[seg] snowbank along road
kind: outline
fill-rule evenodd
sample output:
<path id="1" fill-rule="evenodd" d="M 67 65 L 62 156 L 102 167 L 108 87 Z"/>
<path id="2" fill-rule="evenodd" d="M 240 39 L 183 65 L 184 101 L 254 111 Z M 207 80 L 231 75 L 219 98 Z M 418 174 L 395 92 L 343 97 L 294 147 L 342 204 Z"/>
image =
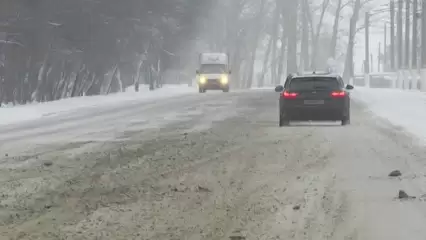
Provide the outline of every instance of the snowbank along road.
<path id="1" fill-rule="evenodd" d="M 161 240 L 180 239 L 197 240 L 202 239 L 215 240 L 228 239 L 234 234 L 250 239 L 350 239 L 377 240 L 426 239 L 426 208 L 421 196 L 425 190 L 424 161 L 426 154 L 423 147 L 416 145 L 415 140 L 402 131 L 375 117 L 360 104 L 352 103 L 352 125 L 343 127 L 338 124 L 299 124 L 279 129 L 277 121 L 277 95 L 269 89 L 225 94 L 209 93 L 147 103 L 88 110 L 0 128 L 0 194 L 0 239 L 154 239 Z M 405 201 L 395 199 L 400 189 L 416 197 Z M 387 174 L 396 168 L 402 172 L 402 176 L 393 180 Z"/>

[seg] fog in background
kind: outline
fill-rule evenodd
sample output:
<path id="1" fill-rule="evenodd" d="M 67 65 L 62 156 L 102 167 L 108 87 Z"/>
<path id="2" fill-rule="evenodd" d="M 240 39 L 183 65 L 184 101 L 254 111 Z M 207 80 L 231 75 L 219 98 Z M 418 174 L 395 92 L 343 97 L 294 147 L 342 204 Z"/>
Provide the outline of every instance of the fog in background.
<path id="1" fill-rule="evenodd" d="M 357 27 L 361 27 L 364 9 L 375 8 L 369 0 L 221 0 L 124 0 L 120 1 L 110 0 L 2 0 L 0 6 L 0 102 L 18 104 L 36 101 L 49 101 L 70 97 L 105 94 L 123 91 L 126 87 L 134 86 L 137 91 L 140 85 L 154 90 L 168 83 L 190 84 L 194 77 L 199 53 L 209 51 L 229 52 L 231 60 L 233 88 L 247 88 L 256 86 L 280 84 L 288 73 L 298 71 L 325 70 L 331 65 L 347 77 L 353 76 L 352 59 L 356 61 L 355 68 L 359 67 L 362 60 L 362 29 L 350 32 L 351 18 Z M 371 43 L 375 41 L 372 35 Z"/>

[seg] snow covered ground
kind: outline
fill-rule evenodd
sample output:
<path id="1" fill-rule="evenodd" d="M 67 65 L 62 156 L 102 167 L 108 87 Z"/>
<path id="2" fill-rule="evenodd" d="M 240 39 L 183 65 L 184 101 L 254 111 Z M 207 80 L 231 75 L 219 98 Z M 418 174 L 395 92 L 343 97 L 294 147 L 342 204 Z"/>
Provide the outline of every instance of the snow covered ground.
<path id="1" fill-rule="evenodd" d="M 133 87 L 129 87 L 124 93 L 119 93 L 108 95 L 72 98 L 46 103 L 37 103 L 13 107 L 3 106 L 0 110 L 0 125 L 4 125 L 47 117 L 75 111 L 79 109 L 85 109 L 114 106 L 136 102 L 141 102 L 152 101 L 191 94 L 198 94 L 194 87 L 189 87 L 186 85 L 166 85 L 162 88 L 155 91 L 149 91 L 147 86 L 144 85 L 140 87 L 140 92 L 134 92 Z M 416 91 L 412 91 L 393 89 L 373 89 L 361 87 L 356 87 L 352 92 L 352 98 L 365 104 L 374 113 L 378 116 L 386 119 L 395 126 L 403 128 L 410 133 L 415 135 L 421 140 L 426 143 L 426 128 L 423 126 L 426 119 L 426 94 Z M 272 86 L 261 88 L 252 88 L 252 90 L 273 90 Z"/>
<path id="2" fill-rule="evenodd" d="M 158 99 L 162 99 L 174 97 L 191 94 L 197 94 L 196 85 L 189 87 L 185 84 L 180 85 L 165 85 L 161 88 L 154 91 L 149 91 L 148 86 L 141 84 L 139 92 L 135 92 L 133 86 L 126 89 L 126 92 L 107 95 L 70 98 L 46 103 L 36 103 L 16 106 L 10 105 L 0 107 L 0 125 L 4 125 L 38 119 L 44 117 L 54 116 L 61 114 L 86 108 L 94 108 L 111 106 L 115 106 L 137 101 L 138 102 L 152 101 Z M 252 88 L 252 90 L 273 90 L 275 86 L 267 86 L 269 87 L 257 88 Z"/>
<path id="3" fill-rule="evenodd" d="M 425 125 L 426 117 L 426 94 L 418 91 L 412 91 L 393 89 L 373 89 L 361 87 L 356 87 L 352 93 L 352 99 L 365 103 L 370 110 L 378 116 L 388 120 L 393 125 L 401 127 L 418 137 L 421 141 L 426 143 L 426 129 Z"/>
<path id="4" fill-rule="evenodd" d="M 276 86 L 275 86 L 269 85 L 271 86 L 259 87 L 252 87 L 251 90 L 271 90 L 269 89 L 274 90 Z"/>
<path id="5" fill-rule="evenodd" d="M 395 129 L 376 115 L 386 118 L 396 125 L 404 126 L 397 114 L 408 114 L 419 119 L 425 99 L 421 93 L 390 90 L 356 88 L 352 99 L 365 101 L 370 110 L 360 104 L 352 104 L 352 124 L 348 126 L 313 124 L 301 124 L 296 127 L 279 128 L 277 121 L 277 94 L 272 90 L 243 90 L 225 94 L 219 91 L 200 94 L 194 88 L 176 87 L 180 90 L 165 88 L 155 92 L 128 93 L 87 98 L 79 98 L 16 108 L 38 109 L 43 106 L 70 104 L 56 111 L 51 110 L 52 116 L 14 124 L 0 125 L 0 185 L 2 195 L 0 212 L 0 235 L 9 239 L 82 239 L 90 236 L 105 239 L 133 239 L 137 236 L 146 239 L 222 239 L 236 228 L 247 234 L 247 239 L 303 239 L 424 240 L 426 235 L 425 223 L 426 175 L 424 147 L 411 143 L 412 138 L 399 128 Z M 417 199 L 394 199 L 402 189 Z M 390 179 L 388 173 L 396 169 L 402 172 L 402 177 Z M 404 109 L 400 103 L 418 105 L 420 109 Z M 69 112 L 56 114 L 70 108 Z"/>
<path id="6" fill-rule="evenodd" d="M 133 87 L 129 87 L 126 92 L 107 95 L 71 98 L 45 103 L 37 103 L 25 105 L 9 107 L 10 106 L 4 106 L 0 108 L 0 125 L 2 125 L 37 119 L 43 117 L 51 116 L 83 108 L 89 108 L 107 106 L 124 104 L 128 102 L 136 101 L 141 102 L 167 98 L 190 94 L 199 93 L 192 87 L 188 87 L 188 85 L 165 85 L 160 89 L 151 92 L 146 85 L 141 85 L 139 93 L 134 91 Z"/>

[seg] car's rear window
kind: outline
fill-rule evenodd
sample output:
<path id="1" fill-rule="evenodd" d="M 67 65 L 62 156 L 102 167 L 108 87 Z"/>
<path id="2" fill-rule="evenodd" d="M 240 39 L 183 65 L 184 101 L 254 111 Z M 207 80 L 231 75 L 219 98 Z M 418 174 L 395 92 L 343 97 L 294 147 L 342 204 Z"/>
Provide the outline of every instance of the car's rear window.
<path id="1" fill-rule="evenodd" d="M 339 84 L 337 79 L 333 77 L 296 77 L 298 78 L 293 78 L 290 82 L 290 84 L 289 89 L 294 91 L 301 90 L 322 89 L 327 89 L 334 90 L 339 88 Z"/>

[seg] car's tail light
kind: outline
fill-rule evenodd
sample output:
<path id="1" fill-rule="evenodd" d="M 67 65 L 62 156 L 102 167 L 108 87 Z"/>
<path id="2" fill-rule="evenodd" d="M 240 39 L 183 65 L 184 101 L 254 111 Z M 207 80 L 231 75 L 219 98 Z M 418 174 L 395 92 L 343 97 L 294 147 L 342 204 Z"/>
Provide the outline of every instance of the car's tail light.
<path id="1" fill-rule="evenodd" d="M 335 98 L 341 98 L 346 96 L 346 92 L 344 91 L 335 91 L 331 93 L 331 96 Z"/>
<path id="2" fill-rule="evenodd" d="M 284 91 L 282 95 L 283 98 L 288 99 L 293 99 L 297 97 L 298 95 L 298 93 L 292 92 Z"/>

